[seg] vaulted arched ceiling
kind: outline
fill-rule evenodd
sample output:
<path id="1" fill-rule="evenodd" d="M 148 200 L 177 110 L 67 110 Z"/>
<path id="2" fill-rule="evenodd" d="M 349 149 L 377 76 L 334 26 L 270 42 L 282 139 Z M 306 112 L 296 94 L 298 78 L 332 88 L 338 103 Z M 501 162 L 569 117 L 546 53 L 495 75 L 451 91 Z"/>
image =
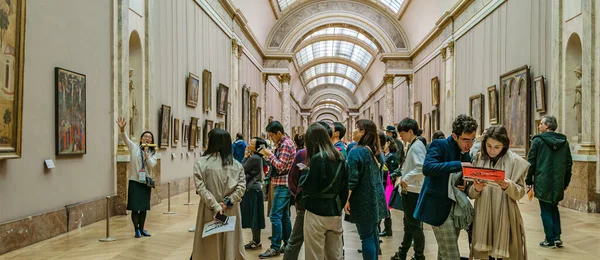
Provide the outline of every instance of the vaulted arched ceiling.
<path id="1" fill-rule="evenodd" d="M 358 107 L 357 89 L 363 87 L 362 82 L 374 62 L 380 62 L 377 57 L 381 54 L 408 50 L 408 43 L 396 16 L 404 0 L 271 0 L 276 1 L 281 17 L 272 28 L 266 41 L 266 53 L 292 55 L 298 78 L 306 93 L 303 97 L 302 106 L 311 108 L 313 112 L 325 105 L 334 106 L 340 114 L 345 114 L 349 109 Z M 332 103 L 322 104 L 320 101 L 327 98 L 338 101 L 335 107 Z M 361 93 L 370 93 L 372 89 L 359 91 Z M 374 88 L 373 84 L 367 84 L 368 88 Z"/>

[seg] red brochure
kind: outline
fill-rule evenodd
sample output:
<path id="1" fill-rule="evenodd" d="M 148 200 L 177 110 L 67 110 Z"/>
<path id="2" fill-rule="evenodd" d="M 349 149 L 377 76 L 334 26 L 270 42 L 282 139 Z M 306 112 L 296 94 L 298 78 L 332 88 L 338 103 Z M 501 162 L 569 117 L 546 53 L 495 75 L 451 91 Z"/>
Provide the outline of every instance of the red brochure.
<path id="1" fill-rule="evenodd" d="M 471 180 L 476 179 L 481 180 L 490 181 L 505 180 L 505 171 L 496 169 L 484 168 L 479 167 L 463 166 L 463 178 L 466 180 Z"/>

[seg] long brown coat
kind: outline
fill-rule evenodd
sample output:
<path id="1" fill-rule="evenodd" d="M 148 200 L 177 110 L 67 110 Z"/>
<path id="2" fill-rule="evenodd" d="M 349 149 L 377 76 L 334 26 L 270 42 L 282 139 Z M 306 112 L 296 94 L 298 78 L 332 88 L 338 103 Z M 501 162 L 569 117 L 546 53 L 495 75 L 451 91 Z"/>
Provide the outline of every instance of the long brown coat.
<path id="1" fill-rule="evenodd" d="M 216 155 L 211 157 L 204 156 L 197 160 L 194 166 L 194 177 L 197 191 L 201 198 L 198 210 L 192 259 L 197 260 L 211 259 L 218 260 L 239 260 L 246 259 L 242 231 L 240 209 L 239 203 L 245 191 L 245 178 L 243 166 L 235 160 L 233 160 L 233 165 L 224 167 L 223 168 L 220 156 Z M 231 208 L 226 209 L 223 213 L 228 216 L 236 216 L 236 226 L 233 232 L 220 233 L 203 238 L 202 235 L 204 224 L 212 221 L 216 213 L 222 209 L 219 203 L 224 201 L 226 197 L 231 197 L 235 205 Z"/>
<path id="2" fill-rule="evenodd" d="M 468 192 L 470 198 L 475 199 L 471 259 L 487 259 L 491 256 L 497 258 L 523 260 L 527 260 L 527 253 L 525 239 L 525 232 L 522 217 L 516 201 L 520 199 L 525 195 L 526 191 L 524 182 L 527 171 L 529 167 L 529 163 L 518 155 L 509 150 L 492 168 L 492 166 L 489 159 L 483 159 L 477 156 L 474 161 L 474 166 L 504 170 L 509 184 L 506 190 L 496 187 L 487 186 L 480 192 L 476 192 L 473 185 Z"/>

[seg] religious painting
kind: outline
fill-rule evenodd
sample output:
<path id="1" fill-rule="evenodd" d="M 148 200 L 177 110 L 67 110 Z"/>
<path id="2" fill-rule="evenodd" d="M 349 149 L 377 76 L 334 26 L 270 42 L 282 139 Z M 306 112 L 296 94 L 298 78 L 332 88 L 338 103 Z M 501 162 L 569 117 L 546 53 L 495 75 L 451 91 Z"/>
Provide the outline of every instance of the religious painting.
<path id="1" fill-rule="evenodd" d="M 191 117 L 189 128 L 189 135 L 188 150 L 192 151 L 196 148 L 197 130 L 198 118 L 196 117 Z"/>
<path id="2" fill-rule="evenodd" d="M 178 118 L 174 118 L 173 121 L 173 127 L 172 125 L 173 130 L 172 132 L 173 134 L 171 146 L 173 147 L 177 147 L 178 144 L 180 139 L 180 125 L 179 127 L 180 121 Z"/>
<path id="3" fill-rule="evenodd" d="M 250 104 L 251 118 L 250 122 L 251 126 L 250 133 L 251 136 L 258 136 L 259 131 L 258 120 L 258 114 L 257 105 L 258 93 L 254 92 L 251 93 Z"/>
<path id="4" fill-rule="evenodd" d="M 421 102 L 416 102 L 414 103 L 413 112 L 413 119 L 418 122 L 419 127 L 422 127 L 421 114 L 422 116 L 422 106 Z"/>
<path id="5" fill-rule="evenodd" d="M 169 145 L 169 138 L 171 111 L 171 107 L 167 105 L 162 105 L 161 109 L 161 113 L 159 125 L 160 125 L 159 130 L 159 147 L 162 148 L 167 148 Z"/>
<path id="6" fill-rule="evenodd" d="M 203 147 L 206 148 L 208 144 L 208 134 L 213 128 L 213 121 L 211 120 L 205 120 L 203 132 Z"/>
<path id="7" fill-rule="evenodd" d="M 484 98 L 483 94 L 479 94 L 470 97 L 470 102 L 469 106 L 470 116 L 476 120 L 478 124 L 477 134 L 479 135 L 482 134 L 484 127 Z"/>
<path id="8" fill-rule="evenodd" d="M 530 115 L 529 95 L 530 91 L 530 74 L 528 66 L 523 66 L 500 76 L 500 109 L 500 115 L 501 123 L 506 127 L 510 140 L 510 149 L 520 155 L 525 157 L 529 147 Z"/>
<path id="9" fill-rule="evenodd" d="M 431 81 L 431 89 L 432 101 L 432 105 L 435 106 L 439 105 L 440 94 L 439 85 L 439 81 L 438 77 L 434 77 Z"/>
<path id="10" fill-rule="evenodd" d="M 187 84 L 186 99 L 186 105 L 192 107 L 196 107 L 198 103 L 199 89 L 199 79 L 197 76 L 190 72 L 188 78 Z"/>
<path id="11" fill-rule="evenodd" d="M 188 145 L 188 125 L 185 124 L 185 120 L 183 120 L 182 123 L 182 136 L 181 134 L 182 140 L 182 147 L 187 147 Z"/>
<path id="12" fill-rule="evenodd" d="M 55 101 L 56 149 L 56 155 L 81 155 L 86 154 L 86 147 L 87 143 L 86 132 L 86 76 L 72 71 L 56 67 L 55 70 L 56 91 Z M 14 118 L 14 113 L 9 112 L 8 108 L 4 114 L 4 124 L 9 125 L 12 118 Z M 3 134 L 1 143 L 4 145 L 6 140 Z"/>
<path id="13" fill-rule="evenodd" d="M 0 89 L 0 110 L 3 119 L 0 125 L 0 159 L 21 158 L 22 124 L 23 90 L 23 70 L 25 38 L 25 0 L 12 1 L 0 1 L 0 49 L 0 58 L 5 64 L 4 69 L 0 70 Z M 56 150 L 57 154 L 85 154 L 86 150 L 85 127 L 85 95 L 78 95 L 78 101 L 82 101 L 83 111 L 71 111 L 69 115 L 64 115 L 65 125 L 58 125 L 64 123 L 57 120 L 57 139 Z M 62 94 L 65 99 L 61 101 L 74 102 L 71 95 L 74 86 L 62 82 L 61 91 L 57 91 L 56 96 Z M 80 94 L 85 94 L 85 76 L 83 76 L 83 86 L 79 85 L 80 74 L 71 75 L 78 79 L 77 86 Z M 78 140 L 73 139 L 77 133 L 66 133 L 77 129 L 78 126 L 80 131 Z M 75 104 L 62 103 L 64 107 Z M 76 116 L 83 116 L 78 123 Z M 67 125 L 71 121 L 75 125 Z M 57 87 L 59 81 L 57 77 Z"/>
<path id="14" fill-rule="evenodd" d="M 544 77 L 540 76 L 534 79 L 535 103 L 535 107 L 537 112 L 544 113 L 546 112 L 545 95 L 545 86 Z"/>
<path id="15" fill-rule="evenodd" d="M 222 115 L 225 115 L 227 112 L 228 92 L 229 88 L 223 84 L 219 84 L 219 86 L 217 94 L 217 112 Z"/>
<path id="16" fill-rule="evenodd" d="M 431 112 L 431 127 L 432 132 L 434 132 L 440 130 L 440 123 L 439 108 L 435 107 Z"/>
<path id="17" fill-rule="evenodd" d="M 196 132 L 195 137 L 196 135 L 195 142 L 195 147 L 197 148 L 201 148 L 201 146 L 202 130 L 201 126 L 198 124 L 199 122 L 198 120 L 196 127 Z"/>
<path id="18" fill-rule="evenodd" d="M 541 119 L 537 119 L 539 120 L 535 120 L 535 124 L 534 128 L 536 129 L 535 132 L 536 130 L 536 134 L 540 134 L 541 133 L 538 127 L 541 123 Z"/>
<path id="19" fill-rule="evenodd" d="M 489 122 L 491 125 L 495 125 L 499 123 L 499 120 L 498 115 L 499 117 L 498 97 L 496 88 L 496 84 L 492 86 L 488 87 L 487 92 L 488 90 L 488 104 Z"/>
<path id="20" fill-rule="evenodd" d="M 203 110 L 204 112 L 208 112 L 212 110 L 212 73 L 209 71 L 205 69 L 203 72 Z"/>

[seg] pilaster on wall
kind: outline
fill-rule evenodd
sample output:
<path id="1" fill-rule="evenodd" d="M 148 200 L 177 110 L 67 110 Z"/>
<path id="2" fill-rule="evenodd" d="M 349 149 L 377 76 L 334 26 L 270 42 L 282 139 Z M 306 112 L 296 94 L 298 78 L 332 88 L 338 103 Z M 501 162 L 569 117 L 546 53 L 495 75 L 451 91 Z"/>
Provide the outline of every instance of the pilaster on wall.
<path id="1" fill-rule="evenodd" d="M 442 125 L 443 131 L 447 133 L 451 132 L 452 128 L 452 123 L 454 120 L 456 108 L 456 101 L 455 78 L 455 69 L 454 46 L 454 42 L 449 42 L 447 46 L 442 47 L 441 54 L 443 59 L 444 69 L 444 77 L 445 81 L 442 95 L 445 97 L 444 119 Z"/>
<path id="2" fill-rule="evenodd" d="M 414 100 L 413 89 L 413 76 L 412 74 L 410 75 L 405 76 L 407 85 L 408 108 L 407 108 L 409 112 L 408 114 L 412 117 L 414 108 L 413 107 Z"/>
<path id="3" fill-rule="evenodd" d="M 394 94 L 393 87 L 394 75 L 388 74 L 386 74 L 383 79 L 383 83 L 385 88 L 385 109 L 384 122 L 384 126 L 393 125 L 394 125 L 393 118 L 394 120 L 394 97 L 393 92 Z"/>
<path id="4" fill-rule="evenodd" d="M 240 85 L 239 81 L 240 77 L 240 70 L 241 58 L 243 51 L 243 46 L 239 44 L 238 40 L 234 38 L 232 41 L 232 56 L 231 60 L 232 72 L 232 89 L 233 95 L 230 95 L 230 97 L 240 97 L 241 95 Z M 227 118 L 230 122 L 227 124 L 231 126 L 230 133 L 240 133 L 242 128 L 241 111 L 241 102 L 231 102 L 232 108 L 231 110 L 233 115 Z"/>
<path id="5" fill-rule="evenodd" d="M 282 93 L 282 123 L 285 133 L 291 133 L 290 119 L 291 115 L 291 88 L 290 84 L 291 76 L 289 73 L 284 73 L 279 75 L 279 80 L 281 85 Z"/>
<path id="6" fill-rule="evenodd" d="M 597 120 L 595 114 L 595 91 L 593 83 L 596 76 L 594 73 L 594 59 L 596 54 L 595 29 L 595 5 L 594 7 L 595 1 L 591 0 L 582 0 L 583 23 L 582 56 L 582 111 L 582 143 L 578 153 L 582 155 L 596 155 L 596 146 L 595 133 L 597 129 L 595 124 Z"/>

